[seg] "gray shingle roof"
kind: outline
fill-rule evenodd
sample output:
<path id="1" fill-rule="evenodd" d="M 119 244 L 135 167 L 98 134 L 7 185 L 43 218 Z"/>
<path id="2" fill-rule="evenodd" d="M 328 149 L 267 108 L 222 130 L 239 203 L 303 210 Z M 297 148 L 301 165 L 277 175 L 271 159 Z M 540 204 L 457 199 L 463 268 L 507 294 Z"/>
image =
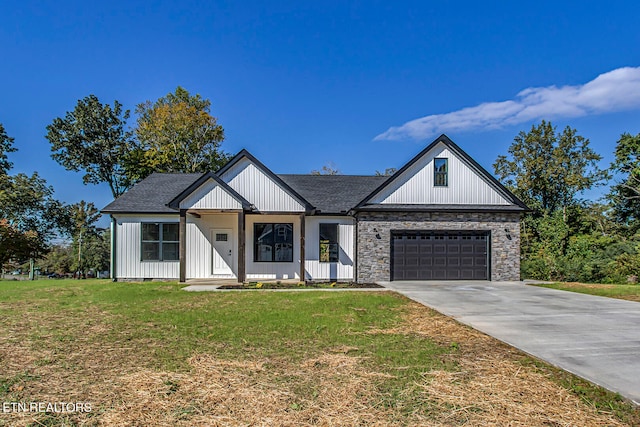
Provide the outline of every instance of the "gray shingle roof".
<path id="1" fill-rule="evenodd" d="M 348 211 L 355 206 L 381 184 L 388 177 L 370 176 L 336 175 L 285 175 L 277 175 L 286 183 L 303 197 L 321 213 L 339 213 Z"/>
<path id="2" fill-rule="evenodd" d="M 176 210 L 170 208 L 166 205 L 204 174 L 201 173 L 154 173 L 135 185 L 129 190 L 104 208 L 102 212 L 109 213 L 176 213 Z"/>
<path id="3" fill-rule="evenodd" d="M 349 211 L 381 185 L 389 177 L 342 175 L 301 175 L 283 174 L 277 176 L 315 208 L 318 214 L 337 214 Z M 166 205 L 174 199 L 204 175 L 200 173 L 184 174 L 173 174 L 153 173 L 103 209 L 103 213 L 177 213 L 175 209 L 170 208 Z M 523 208 L 517 205 L 483 206 L 469 205 L 363 205 L 357 210 L 385 210 L 400 211 L 404 210 L 431 211 L 449 210 L 454 211 L 517 211 Z"/>

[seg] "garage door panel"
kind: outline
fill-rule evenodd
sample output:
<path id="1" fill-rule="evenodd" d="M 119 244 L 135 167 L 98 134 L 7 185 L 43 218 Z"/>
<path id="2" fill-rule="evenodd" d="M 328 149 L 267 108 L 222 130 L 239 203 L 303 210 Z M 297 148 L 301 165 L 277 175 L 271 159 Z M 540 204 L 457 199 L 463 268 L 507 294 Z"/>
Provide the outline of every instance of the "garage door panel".
<path id="1" fill-rule="evenodd" d="M 445 257 L 432 257 L 431 259 L 434 267 L 445 267 L 447 264 L 447 258 Z"/>
<path id="2" fill-rule="evenodd" d="M 423 255 L 433 254 L 433 245 L 431 244 L 421 244 L 419 247 L 419 253 Z"/>
<path id="3" fill-rule="evenodd" d="M 450 267 L 460 267 L 461 263 L 461 262 L 460 258 L 450 257 L 448 258 L 447 259 L 447 266 Z"/>
<path id="4" fill-rule="evenodd" d="M 423 267 L 432 267 L 433 265 L 433 258 L 431 257 L 424 257 L 420 258 L 420 266 Z"/>
<path id="5" fill-rule="evenodd" d="M 395 232 L 392 237 L 392 280 L 488 280 L 488 232 L 460 231 L 408 231 L 406 232 Z"/>
<path id="6" fill-rule="evenodd" d="M 419 264 L 419 258 L 417 257 L 411 256 L 407 256 L 405 259 L 405 264 L 404 262 L 405 267 L 409 267 L 409 268 L 413 267 L 417 267 Z"/>

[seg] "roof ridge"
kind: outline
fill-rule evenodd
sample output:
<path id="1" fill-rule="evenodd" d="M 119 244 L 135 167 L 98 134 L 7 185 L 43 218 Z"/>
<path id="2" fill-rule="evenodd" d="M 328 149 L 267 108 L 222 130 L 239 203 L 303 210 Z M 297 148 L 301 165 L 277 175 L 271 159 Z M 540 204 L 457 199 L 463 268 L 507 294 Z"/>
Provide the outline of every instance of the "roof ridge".
<path id="1" fill-rule="evenodd" d="M 372 178 L 370 177 L 377 178 L 385 178 L 385 176 L 375 175 L 353 174 L 336 174 L 332 175 L 326 174 L 311 174 L 309 173 L 305 174 L 285 173 L 281 174 L 279 173 L 276 175 L 283 176 L 306 176 L 329 177 L 361 177 Z"/>

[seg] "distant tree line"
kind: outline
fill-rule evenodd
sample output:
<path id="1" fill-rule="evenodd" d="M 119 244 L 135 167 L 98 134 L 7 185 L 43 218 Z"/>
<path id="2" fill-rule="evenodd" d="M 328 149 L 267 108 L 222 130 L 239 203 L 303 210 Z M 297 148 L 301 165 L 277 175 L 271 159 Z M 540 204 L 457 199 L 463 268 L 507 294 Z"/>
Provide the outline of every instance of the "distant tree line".
<path id="1" fill-rule="evenodd" d="M 616 145 L 614 162 L 607 168 L 601 169 L 598 162 L 603 158 L 591 148 L 589 140 L 579 135 L 575 129 L 567 127 L 560 132 L 549 122 L 544 121 L 527 132 L 520 132 L 508 150 L 508 156 L 499 156 L 494 165 L 495 174 L 532 210 L 523 217 L 521 224 L 521 265 L 523 277 L 544 280 L 618 283 L 637 282 L 640 271 L 640 150 L 640 135 L 622 134 Z M 583 192 L 613 181 L 610 190 L 602 200 L 596 201 L 582 199 Z"/>

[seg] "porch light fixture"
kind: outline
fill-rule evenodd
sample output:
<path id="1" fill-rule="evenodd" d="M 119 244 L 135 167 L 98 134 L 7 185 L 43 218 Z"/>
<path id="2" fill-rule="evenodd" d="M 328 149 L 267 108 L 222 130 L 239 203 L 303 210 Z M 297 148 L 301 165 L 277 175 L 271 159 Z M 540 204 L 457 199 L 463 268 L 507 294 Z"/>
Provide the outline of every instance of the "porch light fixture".
<path id="1" fill-rule="evenodd" d="M 504 230 L 506 234 L 506 236 L 508 240 L 512 240 L 512 235 L 511 237 L 510 230 L 506 228 Z"/>

